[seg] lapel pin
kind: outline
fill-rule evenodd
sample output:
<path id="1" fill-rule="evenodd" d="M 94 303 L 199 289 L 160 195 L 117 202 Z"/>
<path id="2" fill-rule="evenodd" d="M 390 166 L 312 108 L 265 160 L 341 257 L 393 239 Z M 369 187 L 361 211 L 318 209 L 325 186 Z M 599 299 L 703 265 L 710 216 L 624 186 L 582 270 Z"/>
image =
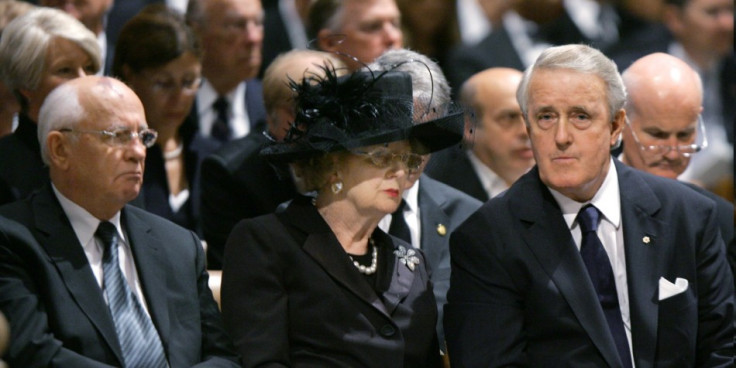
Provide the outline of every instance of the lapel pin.
<path id="1" fill-rule="evenodd" d="M 652 239 L 648 236 L 644 236 L 642 239 L 643 243 L 646 244 L 650 244 L 651 240 Z"/>
<path id="2" fill-rule="evenodd" d="M 442 224 L 438 224 L 437 227 L 437 233 L 441 236 L 445 236 L 447 232 L 447 231 L 446 227 Z"/>

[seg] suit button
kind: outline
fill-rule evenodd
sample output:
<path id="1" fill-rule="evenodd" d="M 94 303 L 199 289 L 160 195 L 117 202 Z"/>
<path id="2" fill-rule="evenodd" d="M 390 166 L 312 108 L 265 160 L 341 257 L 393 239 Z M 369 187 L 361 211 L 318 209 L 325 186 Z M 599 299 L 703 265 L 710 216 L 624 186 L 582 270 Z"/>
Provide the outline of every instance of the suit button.
<path id="1" fill-rule="evenodd" d="M 379 334 L 384 337 L 389 337 L 393 336 L 396 332 L 395 328 L 392 326 L 388 324 L 382 326 L 379 330 Z"/>

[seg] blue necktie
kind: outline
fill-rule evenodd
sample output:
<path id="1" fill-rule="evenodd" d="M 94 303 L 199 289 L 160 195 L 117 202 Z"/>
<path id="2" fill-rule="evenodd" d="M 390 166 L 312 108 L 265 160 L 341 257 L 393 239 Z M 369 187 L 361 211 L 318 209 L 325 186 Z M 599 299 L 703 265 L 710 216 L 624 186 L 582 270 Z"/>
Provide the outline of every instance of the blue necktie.
<path id="1" fill-rule="evenodd" d="M 211 130 L 211 136 L 216 139 L 222 142 L 226 142 L 229 141 L 231 134 L 231 130 L 229 126 L 229 119 L 228 115 L 229 107 L 229 101 L 224 97 L 220 95 L 213 104 L 213 108 L 217 114 Z"/>
<path id="2" fill-rule="evenodd" d="M 601 242 L 596 233 L 600 214 L 597 208 L 592 205 L 585 205 L 578 214 L 577 220 L 582 232 L 582 237 L 580 254 L 586 266 L 588 273 L 597 293 L 600 304 L 602 308 L 622 362 L 624 367 L 628 368 L 632 367 L 631 356 L 622 318 L 611 263 Z"/>
<path id="3" fill-rule="evenodd" d="M 161 341 L 150 318 L 148 317 L 130 288 L 120 269 L 118 254 L 118 234 L 114 225 L 109 222 L 103 221 L 99 226 L 95 234 L 102 242 L 104 246 L 103 261 L 103 284 L 123 355 L 125 368 L 166 368 L 167 364 Z"/>
<path id="4" fill-rule="evenodd" d="M 406 206 L 406 202 L 402 200 L 400 205 L 397 210 L 393 213 L 388 233 L 407 242 L 407 243 L 412 244 L 411 239 L 411 233 L 408 225 L 405 220 L 404 214 L 404 210 Z"/>

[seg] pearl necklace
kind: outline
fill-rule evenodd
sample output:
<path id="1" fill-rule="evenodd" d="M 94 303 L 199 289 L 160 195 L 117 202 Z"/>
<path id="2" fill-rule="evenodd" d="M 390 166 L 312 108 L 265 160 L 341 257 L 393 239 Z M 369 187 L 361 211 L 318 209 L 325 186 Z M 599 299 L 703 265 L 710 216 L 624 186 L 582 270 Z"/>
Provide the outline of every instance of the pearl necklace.
<path id="1" fill-rule="evenodd" d="M 172 160 L 177 158 L 180 157 L 183 151 L 183 143 L 180 143 L 174 150 L 170 151 L 165 151 L 163 152 L 163 156 L 165 161 Z"/>
<path id="2" fill-rule="evenodd" d="M 370 275 L 375 273 L 377 269 L 377 248 L 375 245 L 374 240 L 370 237 L 369 242 L 372 247 L 372 256 L 371 265 L 368 267 L 362 265 L 356 261 L 350 255 L 350 258 L 353 262 L 354 266 L 358 269 L 359 272 L 366 275 Z"/>

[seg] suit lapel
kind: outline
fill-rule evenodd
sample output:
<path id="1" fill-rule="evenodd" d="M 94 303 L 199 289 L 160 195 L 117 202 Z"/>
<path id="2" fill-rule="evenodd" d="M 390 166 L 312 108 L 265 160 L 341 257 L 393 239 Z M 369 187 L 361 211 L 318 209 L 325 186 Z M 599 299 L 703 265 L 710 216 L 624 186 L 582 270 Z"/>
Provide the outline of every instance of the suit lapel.
<path id="1" fill-rule="evenodd" d="M 351 263 L 348 256 L 329 227 L 312 205 L 303 202 L 310 200 L 297 197 L 279 217 L 288 224 L 294 226 L 307 235 L 302 247 L 303 250 L 319 264 L 330 276 L 337 283 L 346 288 L 360 299 L 372 306 L 388 317 L 391 317 L 383 303 L 375 292 L 364 278 Z"/>
<path id="2" fill-rule="evenodd" d="M 67 217 L 49 186 L 46 186 L 32 202 L 33 210 L 38 231 L 38 241 L 47 253 L 50 259 L 55 265 L 69 292 L 79 308 L 83 311 L 102 336 L 104 340 L 116 356 L 119 362 L 123 361 L 122 356 L 113 320 L 103 296 L 102 291 L 95 278 L 82 247 Z"/>
<path id="3" fill-rule="evenodd" d="M 341 247 L 334 235 L 331 232 L 327 233 L 322 232 L 309 234 L 303 248 L 336 282 L 349 290 L 362 300 L 371 305 L 387 316 L 390 316 L 389 312 L 373 290 L 363 277 L 350 263 L 347 255 Z"/>
<path id="4" fill-rule="evenodd" d="M 155 325 L 164 348 L 168 352 L 169 330 L 170 326 L 166 293 L 161 291 L 167 290 L 166 275 L 166 267 L 167 263 L 164 252 L 161 248 L 162 241 L 153 233 L 150 226 L 127 207 L 122 210 L 121 220 L 130 244 L 141 286 L 152 320 Z"/>
<path id="5" fill-rule="evenodd" d="M 396 308 L 406 297 L 410 291 L 414 281 L 414 272 L 398 259 L 398 257 L 393 253 L 399 249 L 399 245 L 395 243 L 394 239 L 380 230 L 375 230 L 373 236 L 377 239 L 379 243 L 384 245 L 382 250 L 387 253 L 384 258 L 385 262 L 382 263 L 383 269 L 383 273 L 379 268 L 380 277 L 389 281 L 388 289 L 382 293 L 383 301 L 386 309 L 389 315 L 393 314 Z M 403 251 L 410 251 L 407 247 Z M 380 279 L 379 277 L 379 285 L 381 285 Z"/>
<path id="6" fill-rule="evenodd" d="M 609 365 L 615 368 L 622 365 L 616 349 L 614 340 L 609 332 L 608 325 L 598 301 L 597 295 L 589 278 L 580 275 L 587 275 L 587 271 L 558 205 L 547 188 L 539 180 L 536 166 L 532 172 L 524 177 L 523 186 L 519 186 L 522 193 L 516 191 L 506 194 L 511 196 L 509 202 L 512 214 L 518 217 L 526 231 L 521 232 L 521 236 L 544 270 L 557 287 L 561 295 L 567 302 L 582 326 Z"/>
<path id="7" fill-rule="evenodd" d="M 650 362 L 655 360 L 658 313 L 658 277 L 663 275 L 662 266 L 663 259 L 657 243 L 667 232 L 666 224 L 662 223 L 654 216 L 659 210 L 661 205 L 647 183 L 631 169 L 616 161 L 621 195 L 621 207 L 624 230 L 624 239 L 632 333 L 632 343 L 636 361 Z"/>
<path id="8" fill-rule="evenodd" d="M 435 200 L 443 201 L 445 197 L 433 195 L 432 183 L 424 178 L 424 174 L 419 179 L 418 201 L 420 209 L 421 233 L 421 248 L 425 255 L 429 264 L 436 268 L 441 262 L 443 249 L 447 249 L 448 238 L 451 225 L 455 226 L 458 224 L 451 224 L 451 220 L 442 209 L 442 202 L 436 202 Z M 438 230 L 439 225 L 445 228 L 443 235 Z"/>

